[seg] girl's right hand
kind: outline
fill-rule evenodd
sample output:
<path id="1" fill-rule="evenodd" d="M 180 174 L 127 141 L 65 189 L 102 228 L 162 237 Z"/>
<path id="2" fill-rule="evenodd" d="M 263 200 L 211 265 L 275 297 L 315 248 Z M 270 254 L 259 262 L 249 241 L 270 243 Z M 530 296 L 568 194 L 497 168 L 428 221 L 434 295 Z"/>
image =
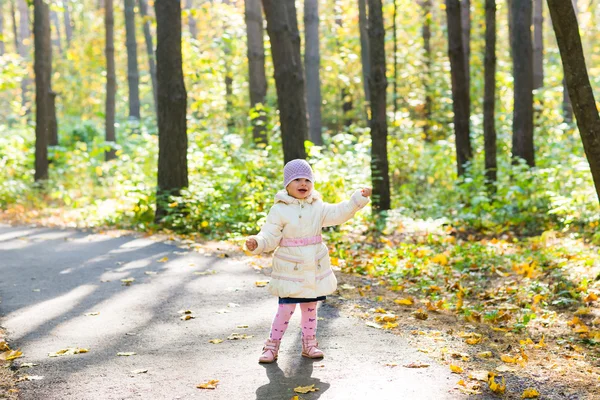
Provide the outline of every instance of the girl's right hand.
<path id="1" fill-rule="evenodd" d="M 248 250 L 253 251 L 258 247 L 258 244 L 256 240 L 252 238 L 249 239 L 248 238 L 245 244 Z"/>

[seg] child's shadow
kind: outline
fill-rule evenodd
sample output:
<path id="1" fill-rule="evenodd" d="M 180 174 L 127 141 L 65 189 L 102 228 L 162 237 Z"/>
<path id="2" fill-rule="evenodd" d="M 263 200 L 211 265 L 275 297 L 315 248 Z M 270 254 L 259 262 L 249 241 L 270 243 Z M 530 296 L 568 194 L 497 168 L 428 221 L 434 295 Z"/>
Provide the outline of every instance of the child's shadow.
<path id="1" fill-rule="evenodd" d="M 313 360 L 301 357 L 298 362 L 294 363 L 291 368 L 292 372 L 288 378 L 277 363 L 267 364 L 261 364 L 265 369 L 270 382 L 260 387 L 256 391 L 256 400 L 267 400 L 271 399 L 275 400 L 288 399 L 297 394 L 305 399 L 319 399 L 322 393 L 326 391 L 330 386 L 330 384 L 323 382 L 316 378 L 311 377 L 313 370 L 313 363 L 322 363 L 324 360 Z M 320 390 L 302 395 L 294 392 L 293 389 L 300 386 L 308 386 L 313 385 Z"/>

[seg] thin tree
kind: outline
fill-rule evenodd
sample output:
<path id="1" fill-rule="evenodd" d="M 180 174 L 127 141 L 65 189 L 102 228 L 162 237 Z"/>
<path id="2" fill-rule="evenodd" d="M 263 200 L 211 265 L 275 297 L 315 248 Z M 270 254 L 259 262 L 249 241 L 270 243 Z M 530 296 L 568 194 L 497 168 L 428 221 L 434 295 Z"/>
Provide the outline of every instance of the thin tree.
<path id="1" fill-rule="evenodd" d="M 198 37 L 198 32 L 196 20 L 193 13 L 195 9 L 193 2 L 193 0 L 186 0 L 186 4 L 185 7 L 187 11 L 187 13 L 188 25 L 191 37 L 195 39 Z"/>
<path id="2" fill-rule="evenodd" d="M 4 29 L 5 31 L 4 22 L 4 14 L 3 10 L 4 2 L 3 0 L 0 0 L 0 56 L 2 56 L 5 52 L 5 47 L 4 36 L 5 38 Z"/>
<path id="3" fill-rule="evenodd" d="M 572 4 L 563 0 L 547 0 L 556 37 L 560 52 L 567 85 L 570 97 L 573 104 L 577 123 L 585 152 L 591 171 L 598 199 L 600 202 L 600 116 L 597 109 L 593 91 L 589 80 L 581 41 L 576 13 Z"/>
<path id="4" fill-rule="evenodd" d="M 387 139 L 388 131 L 386 113 L 386 91 L 387 85 L 385 47 L 385 32 L 381 0 L 368 0 L 369 30 L 369 43 L 371 67 L 371 73 L 369 83 L 369 88 L 371 92 L 371 116 L 370 125 L 372 142 L 371 153 L 371 166 L 373 193 L 373 208 L 377 213 L 390 209 L 391 205 Z"/>
<path id="5" fill-rule="evenodd" d="M 263 6 L 267 22 L 267 31 L 270 38 L 277 94 L 278 108 L 279 108 L 284 162 L 299 158 L 306 158 L 304 142 L 308 137 L 304 72 L 301 60 L 300 49 L 300 37 L 298 29 L 295 4 L 294 0 L 263 0 Z"/>
<path id="6" fill-rule="evenodd" d="M 36 182 L 48 179 L 48 140 L 50 125 L 50 99 L 51 59 L 51 38 L 49 8 L 45 0 L 34 0 L 34 66 L 36 89 L 36 125 L 35 132 L 36 136 L 35 149 L 35 169 L 34 178 Z"/>
<path id="7" fill-rule="evenodd" d="M 319 36 L 319 15 L 318 0 L 304 0 L 305 47 L 304 60 L 306 78 L 306 89 L 309 130 L 309 137 L 312 142 L 318 145 L 323 145 L 321 130 L 321 104 L 320 61 Z"/>
<path id="8" fill-rule="evenodd" d="M 543 0 L 534 0 L 533 7 L 533 24 L 534 28 L 533 45 L 533 88 L 538 89 L 543 87 L 544 76 L 543 59 L 543 52 L 544 48 L 543 41 L 543 24 L 544 20 L 543 15 Z"/>
<path id="9" fill-rule="evenodd" d="M 471 0 L 461 0 L 461 13 L 462 35 L 463 48 L 465 61 L 465 71 L 467 88 L 471 89 L 470 88 L 470 58 L 471 48 L 470 44 L 471 26 L 471 13 L 470 9 L 471 5 Z"/>
<path id="10" fill-rule="evenodd" d="M 136 26 L 135 19 L 135 0 L 125 0 L 124 5 L 126 36 L 127 60 L 127 71 L 129 94 L 129 119 L 140 120 L 139 76 L 137 54 Z"/>
<path id="11" fill-rule="evenodd" d="M 563 101 L 562 105 L 564 121 L 570 124 L 573 122 L 573 108 L 572 103 L 570 99 L 569 92 L 567 88 L 566 78 L 564 76 L 562 81 L 563 87 Z M 578 4 L 577 0 L 571 0 L 573 7 L 575 11 L 576 18 L 578 18 L 579 11 Z M 564 0 L 567 1 L 569 0 Z"/>
<path id="12" fill-rule="evenodd" d="M 233 128 L 234 124 L 233 114 L 234 110 L 233 103 L 233 73 L 232 66 L 233 62 L 232 57 L 233 45 L 232 38 L 227 35 L 223 35 L 222 39 L 223 51 L 224 76 L 225 92 L 227 123 L 228 128 Z M 228 32 L 230 29 L 230 23 L 228 18 L 223 18 L 223 32 Z M 227 7 L 232 6 L 231 0 L 223 0 L 223 4 Z M 227 10 L 227 15 L 230 15 L 230 10 Z"/>
<path id="13" fill-rule="evenodd" d="M 167 211 L 167 200 L 169 195 L 179 195 L 182 189 L 188 186 L 187 148 L 188 144 L 186 116 L 187 104 L 187 94 L 183 77 L 182 56 L 182 30 L 181 5 L 180 1 L 164 0 L 155 0 L 155 11 L 157 19 L 157 53 L 158 107 L 158 133 L 159 139 L 157 203 L 155 217 L 156 222 L 160 221 Z"/>
<path id="14" fill-rule="evenodd" d="M 105 0 L 105 35 L 106 41 L 105 45 L 106 67 L 106 89 L 105 112 L 105 140 L 111 145 L 111 149 L 105 152 L 105 159 L 108 161 L 116 158 L 116 152 L 113 146 L 116 142 L 115 123 L 115 109 L 116 87 L 116 77 L 114 53 L 114 23 L 113 0 Z"/>
<path id="15" fill-rule="evenodd" d="M 533 70 L 531 29 L 532 15 L 532 0 L 519 0 L 512 3 L 513 29 L 512 45 L 513 53 L 514 87 L 514 108 L 512 150 L 513 162 L 517 162 L 520 157 L 531 167 L 535 166 L 533 127 Z"/>
<path id="16" fill-rule="evenodd" d="M 143 22 L 143 28 L 145 40 L 147 55 L 148 55 L 149 69 L 152 85 L 153 99 L 154 97 L 155 113 L 157 106 L 158 102 L 157 97 L 157 84 L 156 71 L 155 56 L 152 35 L 150 27 L 150 22 L 148 14 L 148 8 L 146 0 L 139 0 L 140 14 L 142 18 Z"/>
<path id="17" fill-rule="evenodd" d="M 15 48 L 15 52 L 20 55 L 20 46 L 19 39 L 18 26 L 17 22 L 15 4 L 14 0 L 10 0 L 10 9 L 11 17 L 13 32 L 13 36 Z"/>
<path id="18" fill-rule="evenodd" d="M 472 159 L 472 150 L 470 138 L 469 120 L 470 118 L 470 105 L 469 88 L 467 84 L 465 61 L 462 36 L 461 34 L 462 26 L 460 5 L 458 0 L 446 0 L 446 7 L 448 31 L 448 50 L 451 67 L 451 76 L 453 103 L 455 140 L 456 144 L 457 170 L 458 175 L 461 176 L 465 174 L 465 164 Z"/>
<path id="19" fill-rule="evenodd" d="M 392 98 L 393 108 L 392 121 L 395 121 L 398 110 L 397 92 L 398 82 L 398 66 L 397 55 L 398 49 L 397 26 L 397 14 L 398 8 L 397 1 L 393 0 L 392 32 L 393 42 L 393 83 Z"/>
<path id="20" fill-rule="evenodd" d="M 29 51 L 30 53 L 30 48 L 27 43 L 29 42 L 31 36 L 29 9 L 27 4 L 27 0 L 16 0 L 19 13 L 19 27 L 18 44 L 17 49 L 19 54 L 23 60 L 30 60 Z M 27 107 L 28 95 L 28 88 L 32 82 L 28 71 L 21 82 L 22 104 L 23 107 Z"/>
<path id="21" fill-rule="evenodd" d="M 253 142 L 267 144 L 268 142 L 266 130 L 266 113 L 263 106 L 266 100 L 267 84 L 265 69 L 265 55 L 263 21 L 262 10 L 260 0 L 245 0 L 245 17 L 247 32 L 247 53 L 249 73 L 250 111 L 253 133 Z"/>
<path id="22" fill-rule="evenodd" d="M 362 79 L 365 98 L 365 113 L 369 119 L 370 89 L 369 91 L 370 63 L 369 36 L 368 35 L 368 21 L 366 0 L 358 0 L 359 6 L 359 29 L 361 48 Z"/>
<path id="23" fill-rule="evenodd" d="M 496 0 L 485 0 L 485 18 L 486 22 L 485 43 L 484 70 L 484 102 L 483 106 L 484 110 L 484 140 L 485 162 L 485 170 L 486 180 L 491 191 L 494 192 L 495 184 L 497 180 L 497 139 L 495 127 L 495 102 L 496 80 Z"/>
<path id="24" fill-rule="evenodd" d="M 424 0 L 420 3 L 422 10 L 423 21 L 422 30 L 422 34 L 424 53 L 424 62 L 425 70 L 423 74 L 423 84 L 425 95 L 425 102 L 423 110 L 424 113 L 423 118 L 424 119 L 423 130 L 424 136 L 427 141 L 431 140 L 430 123 L 432 112 L 431 79 L 432 81 L 431 72 L 432 59 L 431 42 L 432 3 L 432 0 Z"/>
<path id="25" fill-rule="evenodd" d="M 70 1 L 68 0 L 63 0 L 63 17 L 64 21 L 65 29 L 66 42 L 67 48 L 70 47 L 70 44 L 72 40 L 73 31 L 73 27 L 71 19 L 70 10 Z"/>
<path id="26" fill-rule="evenodd" d="M 58 16 L 58 14 L 55 9 L 54 10 L 55 5 L 52 5 L 50 15 L 52 24 L 54 25 L 54 30 L 55 32 L 53 41 L 54 45 L 58 50 L 59 54 L 62 54 L 63 52 L 62 40 L 60 32 L 60 22 Z"/>

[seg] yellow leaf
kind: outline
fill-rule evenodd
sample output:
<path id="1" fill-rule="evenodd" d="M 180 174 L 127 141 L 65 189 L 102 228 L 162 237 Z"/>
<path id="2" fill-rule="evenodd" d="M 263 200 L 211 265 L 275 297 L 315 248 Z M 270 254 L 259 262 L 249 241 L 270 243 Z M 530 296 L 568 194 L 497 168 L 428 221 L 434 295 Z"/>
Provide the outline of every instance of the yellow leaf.
<path id="1" fill-rule="evenodd" d="M 178 206 L 178 202 L 173 202 L 168 205 L 170 208 L 174 208 Z"/>
<path id="2" fill-rule="evenodd" d="M 196 318 L 195 317 L 189 314 L 186 314 L 182 316 L 181 315 L 180 319 L 186 321 L 192 319 Z"/>
<path id="3" fill-rule="evenodd" d="M 264 286 L 268 285 L 269 281 L 256 281 L 255 284 L 256 287 L 266 287 Z"/>
<path id="4" fill-rule="evenodd" d="M 319 389 L 314 387 L 314 384 L 311 385 L 302 387 L 303 386 L 301 386 L 294 388 L 294 392 L 299 393 L 306 394 L 306 393 L 318 391 Z"/>
<path id="5" fill-rule="evenodd" d="M 209 343 L 216 344 L 218 344 L 224 341 L 221 339 L 211 339 L 213 340 L 209 340 Z"/>
<path id="6" fill-rule="evenodd" d="M 547 346 L 546 345 L 544 342 L 544 336 L 542 336 L 542 338 L 539 342 L 539 343 L 533 346 L 538 349 L 539 349 Z"/>
<path id="7" fill-rule="evenodd" d="M 129 278 L 121 279 L 122 285 L 126 286 L 130 286 L 135 280 L 136 279 L 131 277 Z"/>
<path id="8" fill-rule="evenodd" d="M 460 366 L 452 364 L 450 364 L 450 368 L 453 373 L 460 373 L 464 372 L 463 368 L 460 367 Z"/>
<path id="9" fill-rule="evenodd" d="M 97 316 L 101 313 L 99 312 L 90 312 L 83 315 L 87 316 Z"/>
<path id="10" fill-rule="evenodd" d="M 588 315 L 591 311 L 589 307 L 581 307 L 573 314 L 578 315 Z"/>
<path id="11" fill-rule="evenodd" d="M 468 378 L 472 380 L 487 382 L 488 378 L 488 371 L 484 370 L 479 370 L 477 371 L 473 371 L 469 373 Z"/>
<path id="12" fill-rule="evenodd" d="M 226 338 L 229 340 L 234 340 L 245 339 L 249 339 L 253 337 L 253 335 L 249 335 L 237 333 L 232 333 L 231 335 Z"/>
<path id="13" fill-rule="evenodd" d="M 375 313 L 380 313 L 385 314 L 387 313 L 385 309 L 381 308 L 377 308 L 375 311 Z"/>
<path id="14" fill-rule="evenodd" d="M 413 304 L 413 300 L 409 298 L 404 298 L 406 299 L 396 299 L 393 301 L 397 304 L 402 305 L 411 305 Z"/>
<path id="15" fill-rule="evenodd" d="M 431 262 L 439 264 L 443 266 L 444 266 L 448 264 L 448 259 L 446 255 L 444 254 L 438 254 L 431 259 Z"/>
<path id="16" fill-rule="evenodd" d="M 477 356 L 481 358 L 491 358 L 492 356 L 492 355 L 491 351 L 483 351 L 485 352 L 481 352 L 477 353 Z"/>
<path id="17" fill-rule="evenodd" d="M 197 388 L 204 389 L 216 389 L 217 383 L 218 385 L 219 380 L 210 380 L 207 382 L 202 383 L 198 385 L 197 384 Z"/>
<path id="18" fill-rule="evenodd" d="M 206 221 L 202 221 L 201 226 L 201 227 L 205 228 L 209 226 L 209 222 Z"/>
<path id="19" fill-rule="evenodd" d="M 482 339 L 482 337 L 476 337 L 472 338 L 466 339 L 466 343 L 472 345 L 474 345 L 480 343 Z"/>
<path id="20" fill-rule="evenodd" d="M 396 315 L 392 314 L 383 314 L 385 315 L 376 316 L 375 319 L 376 322 L 395 322 L 398 318 Z"/>
<path id="21" fill-rule="evenodd" d="M 103 175 L 103 171 L 101 166 L 96 166 L 95 171 L 97 176 L 101 176 Z"/>
<path id="22" fill-rule="evenodd" d="M 132 356 L 137 354 L 134 352 L 119 352 L 118 351 L 117 356 Z"/>
<path id="23" fill-rule="evenodd" d="M 500 394 L 504 394 L 506 388 L 505 381 L 504 377 L 502 377 L 502 381 L 500 384 L 495 382 L 495 374 L 489 371 L 488 376 L 488 384 L 491 390 L 495 393 Z"/>
<path id="24" fill-rule="evenodd" d="M 163 263 L 168 261 L 169 259 L 168 257 L 164 257 L 156 261 L 159 262 Z"/>
<path id="25" fill-rule="evenodd" d="M 68 348 L 66 349 L 62 349 L 54 353 L 48 353 L 49 358 L 50 357 L 56 357 L 66 355 L 72 355 L 76 354 L 87 353 L 89 350 L 86 348 Z"/>
<path id="26" fill-rule="evenodd" d="M 386 322 L 382 327 L 383 329 L 388 330 L 398 327 L 399 323 L 395 322 Z"/>
<path id="27" fill-rule="evenodd" d="M 458 381 L 457 384 L 462 386 L 465 387 L 466 387 L 466 384 L 464 380 L 462 379 Z"/>
<path id="28" fill-rule="evenodd" d="M 0 351 L 3 351 L 10 350 L 10 348 L 8 344 L 4 341 L 1 341 L 0 344 Z"/>
<path id="29" fill-rule="evenodd" d="M 598 296 L 594 293 L 589 293 L 589 294 L 584 300 L 584 302 L 592 302 L 598 300 Z"/>
<path id="30" fill-rule="evenodd" d="M 415 318 L 420 320 L 424 320 L 428 319 L 428 315 L 427 312 L 423 311 L 422 309 L 418 309 L 418 310 L 411 313 Z"/>
<path id="31" fill-rule="evenodd" d="M 0 353 L 0 360 L 10 361 L 11 360 L 22 357 L 23 356 L 22 352 L 18 350 L 8 350 L 2 353 Z"/>
<path id="32" fill-rule="evenodd" d="M 506 354 L 502 354 L 504 355 L 501 355 L 501 360 L 507 363 L 517 363 L 517 359 Z"/>
<path id="33" fill-rule="evenodd" d="M 536 389 L 530 388 L 526 388 L 521 397 L 522 399 L 526 399 L 535 398 L 540 396 L 540 394 Z"/>

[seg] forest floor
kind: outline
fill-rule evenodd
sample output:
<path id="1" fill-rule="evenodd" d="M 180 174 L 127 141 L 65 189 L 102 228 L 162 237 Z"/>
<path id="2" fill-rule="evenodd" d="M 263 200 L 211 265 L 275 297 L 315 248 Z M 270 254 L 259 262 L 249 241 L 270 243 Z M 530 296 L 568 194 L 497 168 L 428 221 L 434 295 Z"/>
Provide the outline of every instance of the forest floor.
<path id="1" fill-rule="evenodd" d="M 565 309 L 555 309 L 551 319 L 538 309 L 539 318 L 521 330 L 502 323 L 502 313 L 492 319 L 458 313 L 448 304 L 436 303 L 412 290 L 412 296 L 378 276 L 338 272 L 338 291 L 320 308 L 320 341 L 327 358 L 314 363 L 291 356 L 298 348 L 298 337 L 291 327 L 277 364 L 261 367 L 256 361 L 273 313 L 273 300 L 261 284 L 268 280 L 270 257 L 246 257 L 235 243 L 204 243 L 171 234 L 149 235 L 119 231 L 94 232 L 0 225 L 0 251 L 2 255 L 0 294 L 1 325 L 7 328 L 10 347 L 22 350 L 22 357 L 12 360 L 12 369 L 16 371 L 17 389 L 22 398 L 70 399 L 81 398 L 186 398 L 200 396 L 208 398 L 307 399 L 373 398 L 448 399 L 526 398 L 527 394 L 545 399 L 600 399 L 600 368 L 596 338 L 598 302 L 589 297 L 584 312 L 578 305 Z M 69 348 L 84 348 L 89 352 L 50 358 L 48 354 Z M 214 391 L 195 387 L 213 379 L 220 381 Z M 313 384 L 319 391 L 302 394 L 292 390 Z M 186 322 L 178 312 L 190 309 L 192 318 Z M 0 386 L 5 398 L 14 387 Z M 339 260 L 340 270 L 347 270 L 343 260 Z M 405 235 L 397 240 L 413 240 Z M 122 352 L 135 354 L 116 357 Z"/>

